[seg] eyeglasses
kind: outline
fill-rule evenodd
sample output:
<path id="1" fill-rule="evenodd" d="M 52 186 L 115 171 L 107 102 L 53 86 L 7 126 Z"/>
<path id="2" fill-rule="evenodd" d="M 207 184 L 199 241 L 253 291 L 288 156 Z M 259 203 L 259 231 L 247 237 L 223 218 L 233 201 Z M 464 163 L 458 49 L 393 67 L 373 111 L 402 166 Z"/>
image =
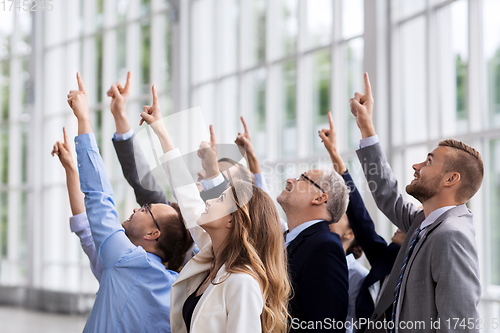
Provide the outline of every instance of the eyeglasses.
<path id="1" fill-rule="evenodd" d="M 303 173 L 304 174 L 302 174 L 296 178 L 296 181 L 300 181 L 303 178 L 307 180 L 312 184 L 319 189 L 324 193 L 326 193 L 322 188 L 321 186 L 316 183 L 308 177 Z"/>
<path id="2" fill-rule="evenodd" d="M 151 211 L 149 204 L 145 204 L 145 206 L 144 204 L 142 208 L 141 206 L 141 210 L 145 209 L 146 210 L 148 211 L 152 218 L 154 223 L 159 231 L 161 232 L 159 225 L 155 219 Z M 156 238 L 156 241 L 158 241 L 158 238 Z"/>

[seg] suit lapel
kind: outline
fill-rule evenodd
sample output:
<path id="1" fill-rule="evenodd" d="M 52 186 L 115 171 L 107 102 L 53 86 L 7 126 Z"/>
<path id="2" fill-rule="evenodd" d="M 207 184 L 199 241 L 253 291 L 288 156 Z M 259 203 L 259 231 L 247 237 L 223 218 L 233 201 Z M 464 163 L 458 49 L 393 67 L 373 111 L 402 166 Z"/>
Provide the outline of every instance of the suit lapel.
<path id="1" fill-rule="evenodd" d="M 330 231 L 329 227 L 328 226 L 328 222 L 324 221 L 313 224 L 298 234 L 295 239 L 292 240 L 289 244 L 287 248 L 287 250 L 289 258 L 293 256 L 300 244 L 309 236 L 319 231 L 325 230 Z"/>
<path id="2" fill-rule="evenodd" d="M 192 279 L 196 277 L 200 274 L 210 270 L 211 266 L 211 262 L 204 262 L 195 258 L 199 256 L 202 258 L 212 256 L 212 245 L 209 246 L 205 246 L 203 250 L 194 258 L 191 259 L 184 267 L 179 274 L 177 280 L 173 283 L 173 287 L 174 286 Z M 196 260 L 196 262 L 193 261 Z"/>
<path id="3" fill-rule="evenodd" d="M 422 237 L 418 242 L 411 256 L 408 261 L 407 267 L 404 274 L 401 286 L 401 295 L 404 295 L 404 291 L 406 287 L 408 276 L 412 265 L 419 251 L 422 247 L 426 240 L 429 235 L 443 223 L 443 221 L 449 218 L 462 216 L 468 214 L 469 212 L 465 205 L 461 205 L 454 208 L 450 209 L 437 218 L 436 221 L 426 228 L 427 230 Z"/>
<path id="4" fill-rule="evenodd" d="M 202 310 L 210 296 L 213 292 L 216 287 L 220 287 L 219 285 L 215 285 L 211 282 L 203 294 L 195 308 L 192 316 L 191 325 L 191 329 L 193 328 L 192 324 L 196 322 L 202 311 Z M 226 269 L 225 264 L 223 265 L 222 265 L 217 274 L 213 282 L 218 283 L 226 278 L 227 278 L 227 273 Z"/>
<path id="5" fill-rule="evenodd" d="M 410 237 L 406 237 L 396 258 L 396 260 L 393 266 L 390 275 L 386 278 L 390 280 L 388 280 L 386 286 L 385 286 L 379 301 L 377 304 L 373 315 L 374 319 L 378 318 L 385 313 L 386 309 L 391 305 L 394 299 L 394 293 L 399 276 L 402 265 L 407 251 L 410 244 Z M 411 225 L 408 231 L 407 235 L 412 235 L 425 218 L 423 211 L 421 211 L 417 216 Z"/>

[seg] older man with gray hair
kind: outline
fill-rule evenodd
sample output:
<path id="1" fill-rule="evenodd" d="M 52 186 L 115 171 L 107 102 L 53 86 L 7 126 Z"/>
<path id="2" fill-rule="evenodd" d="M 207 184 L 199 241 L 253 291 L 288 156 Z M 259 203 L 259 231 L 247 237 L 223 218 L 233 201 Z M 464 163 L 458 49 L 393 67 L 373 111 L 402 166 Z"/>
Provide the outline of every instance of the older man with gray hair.
<path id="1" fill-rule="evenodd" d="M 289 267 L 292 281 L 293 297 L 290 302 L 290 313 L 292 317 L 291 332 L 320 332 L 345 331 L 344 324 L 347 315 L 348 305 L 348 272 L 345 255 L 339 236 L 330 232 L 329 224 L 338 222 L 345 212 L 348 204 L 348 189 L 342 177 L 333 170 L 309 170 L 295 179 L 287 179 L 285 188 L 277 198 L 286 215 L 289 229 L 286 235 L 286 239 Z"/>

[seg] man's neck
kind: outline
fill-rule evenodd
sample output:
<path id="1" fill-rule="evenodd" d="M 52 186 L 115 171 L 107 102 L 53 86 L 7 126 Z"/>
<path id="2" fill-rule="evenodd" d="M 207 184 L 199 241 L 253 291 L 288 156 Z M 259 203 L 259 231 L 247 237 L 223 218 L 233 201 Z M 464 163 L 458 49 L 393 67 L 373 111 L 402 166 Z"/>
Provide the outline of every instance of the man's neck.
<path id="1" fill-rule="evenodd" d="M 291 231 L 302 224 L 313 220 L 326 220 L 325 217 L 320 214 L 302 216 L 294 214 L 287 214 L 287 222 L 289 230 L 290 231 Z"/>
<path id="2" fill-rule="evenodd" d="M 453 199 L 450 199 L 449 196 L 445 197 L 441 197 L 437 195 L 433 197 L 422 203 L 423 208 L 425 217 L 426 218 L 434 211 L 440 208 L 450 206 L 456 206 L 462 204 L 457 202 Z"/>

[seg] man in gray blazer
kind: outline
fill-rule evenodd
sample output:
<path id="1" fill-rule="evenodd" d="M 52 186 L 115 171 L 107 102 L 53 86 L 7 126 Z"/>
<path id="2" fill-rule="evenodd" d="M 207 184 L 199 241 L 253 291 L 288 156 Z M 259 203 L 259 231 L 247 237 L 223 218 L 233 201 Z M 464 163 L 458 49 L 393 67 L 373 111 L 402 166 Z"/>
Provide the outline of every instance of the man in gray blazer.
<path id="1" fill-rule="evenodd" d="M 372 120 L 373 100 L 368 76 L 365 72 L 365 94 L 356 93 L 351 100 L 351 109 L 363 138 L 357 153 L 378 208 L 398 227 L 407 234 L 391 273 L 385 280 L 367 332 L 386 331 L 395 332 L 479 332 L 480 323 L 477 307 L 481 294 L 477 253 L 472 214 L 465 204 L 480 188 L 484 173 L 481 156 L 476 150 L 457 140 L 444 140 L 429 154 L 424 162 L 413 165 L 415 179 L 406 187 L 406 192 L 422 203 L 423 210 L 406 201 L 398 190 L 398 185 L 376 136 Z"/>

